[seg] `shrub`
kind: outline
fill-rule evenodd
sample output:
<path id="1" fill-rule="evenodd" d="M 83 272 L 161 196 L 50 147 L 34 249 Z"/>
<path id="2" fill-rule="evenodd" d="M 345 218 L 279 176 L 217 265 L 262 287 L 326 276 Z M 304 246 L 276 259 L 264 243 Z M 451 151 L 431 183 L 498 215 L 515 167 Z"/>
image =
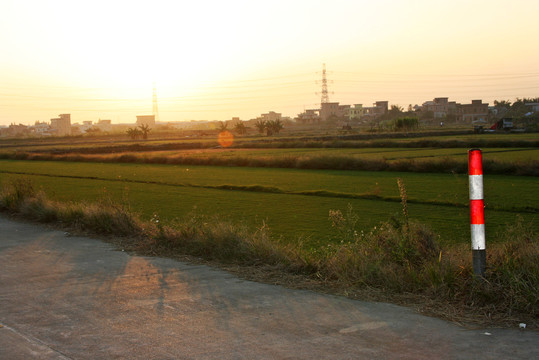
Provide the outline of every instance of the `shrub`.
<path id="1" fill-rule="evenodd" d="M 503 311 L 507 313 L 516 312 L 527 313 L 536 317 L 539 315 L 539 239 L 531 224 L 525 225 L 520 218 L 516 223 L 508 227 L 504 232 L 498 235 L 502 241 L 498 244 L 487 249 L 487 271 L 485 275 L 485 281 L 475 285 L 470 295 L 470 300 L 478 302 L 485 306 L 494 303 Z"/>
<path id="2" fill-rule="evenodd" d="M 419 120 L 416 118 L 409 117 L 405 117 L 403 118 L 399 118 L 394 120 L 393 124 L 392 124 L 395 130 L 400 131 L 409 131 L 417 129 L 419 126 Z"/>
<path id="3" fill-rule="evenodd" d="M 33 183 L 27 178 L 16 178 L 2 185 L 2 191 L 0 195 L 0 207 L 8 210 L 13 211 L 19 208 L 22 203 L 28 198 L 34 197 L 36 193 Z"/>

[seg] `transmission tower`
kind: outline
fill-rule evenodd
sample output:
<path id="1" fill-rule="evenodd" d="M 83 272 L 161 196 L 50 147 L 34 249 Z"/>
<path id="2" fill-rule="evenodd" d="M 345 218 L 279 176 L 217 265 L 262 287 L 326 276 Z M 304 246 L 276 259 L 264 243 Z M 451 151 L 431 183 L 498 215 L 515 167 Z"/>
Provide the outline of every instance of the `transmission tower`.
<path id="1" fill-rule="evenodd" d="M 321 103 L 328 103 L 329 101 L 328 89 L 327 85 L 326 66 L 324 62 L 323 66 L 322 77 L 322 84 L 321 99 Z"/>
<path id="2" fill-rule="evenodd" d="M 159 121 L 159 117 L 157 99 L 156 85 L 154 82 L 153 91 L 153 108 L 152 112 L 155 118 L 156 123 L 157 122 Z"/>

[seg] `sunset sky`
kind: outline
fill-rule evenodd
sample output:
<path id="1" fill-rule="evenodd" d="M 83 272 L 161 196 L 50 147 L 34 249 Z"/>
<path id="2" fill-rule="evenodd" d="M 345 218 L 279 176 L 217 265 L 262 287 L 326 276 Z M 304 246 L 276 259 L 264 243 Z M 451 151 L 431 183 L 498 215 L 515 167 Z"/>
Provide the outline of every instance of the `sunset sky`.
<path id="1" fill-rule="evenodd" d="M 0 0 L 0 126 L 14 123 L 33 124 L 36 120 L 46 121 L 62 113 L 71 113 L 72 122 L 110 118 L 115 123 L 134 123 L 137 115 L 152 114 L 152 88 L 156 84 L 160 121 L 249 119 L 272 110 L 293 117 L 305 109 L 319 107 L 322 63 L 327 65 L 330 101 L 368 106 L 379 99 L 406 107 L 442 96 L 464 104 L 478 98 L 490 103 L 496 100 L 539 96 L 538 0 L 443 0 L 364 0 L 180 1 L 115 1 Z"/>

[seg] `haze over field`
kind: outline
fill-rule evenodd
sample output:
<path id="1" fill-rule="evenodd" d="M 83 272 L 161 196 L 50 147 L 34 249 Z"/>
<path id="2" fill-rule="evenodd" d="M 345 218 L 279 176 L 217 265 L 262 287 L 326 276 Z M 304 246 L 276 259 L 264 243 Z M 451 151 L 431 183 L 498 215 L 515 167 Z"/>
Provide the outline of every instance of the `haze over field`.
<path id="1" fill-rule="evenodd" d="M 72 121 L 111 119 L 114 123 L 135 121 L 135 115 L 152 113 L 152 88 L 156 83 L 161 121 L 208 119 L 252 118 L 271 110 L 294 116 L 305 109 L 318 107 L 322 64 L 327 63 L 330 100 L 348 104 L 361 103 L 367 106 L 380 99 L 406 107 L 439 97 L 465 103 L 476 98 L 491 103 L 495 100 L 535 97 L 539 94 L 539 49 L 534 42 L 539 36 L 539 2 L 535 0 L 445 1 L 432 0 L 326 1 L 160 1 L 39 1 L 1 0 L 0 5 L 0 126 L 14 123 L 33 124 L 36 120 L 47 121 L 61 113 L 71 113 Z"/>

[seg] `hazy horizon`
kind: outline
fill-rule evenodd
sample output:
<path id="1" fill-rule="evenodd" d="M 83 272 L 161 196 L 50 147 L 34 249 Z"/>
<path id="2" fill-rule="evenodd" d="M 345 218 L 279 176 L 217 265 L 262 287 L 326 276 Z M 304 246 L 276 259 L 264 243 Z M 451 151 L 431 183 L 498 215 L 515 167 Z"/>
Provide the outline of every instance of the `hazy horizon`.
<path id="1" fill-rule="evenodd" d="M 62 113 L 70 113 L 73 122 L 108 119 L 115 123 L 134 123 L 137 115 L 152 114 L 152 88 L 156 85 L 160 121 L 250 119 L 272 110 L 293 117 L 305 109 L 318 108 L 320 100 L 322 63 L 327 65 L 330 101 L 368 106 L 380 99 L 407 108 L 441 96 L 463 104 L 477 98 L 487 102 L 539 96 L 539 50 L 532 40 L 539 38 L 539 27 L 535 18 L 539 11 L 539 2 L 531 0 L 501 1 L 397 1 L 293 1 L 254 2 L 250 1 L 201 1 L 197 2 L 157 1 L 151 3 L 132 1 L 96 1 L 89 3 L 70 1 L 21 1 L 4 0 L 0 4 L 0 126 L 15 123 L 32 124 L 36 121 L 47 121 Z"/>

